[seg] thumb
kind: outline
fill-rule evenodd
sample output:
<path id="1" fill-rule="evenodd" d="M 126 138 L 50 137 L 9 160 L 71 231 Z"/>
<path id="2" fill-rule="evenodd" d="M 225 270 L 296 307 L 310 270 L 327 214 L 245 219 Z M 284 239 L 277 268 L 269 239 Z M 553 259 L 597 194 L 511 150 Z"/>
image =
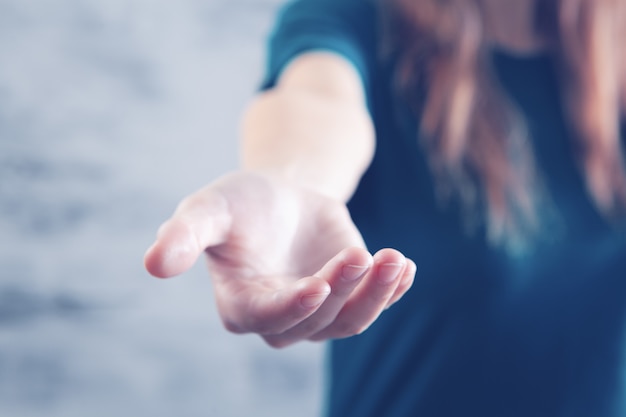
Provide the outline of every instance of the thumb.
<path id="1" fill-rule="evenodd" d="M 232 222 L 228 203 L 224 196 L 210 186 L 186 198 L 180 203 L 172 217 L 162 224 L 158 231 L 156 241 L 147 251 L 144 258 L 145 267 L 149 273 L 157 277 L 165 278 L 180 274 L 190 269 L 206 248 L 220 244 L 226 241 Z"/>

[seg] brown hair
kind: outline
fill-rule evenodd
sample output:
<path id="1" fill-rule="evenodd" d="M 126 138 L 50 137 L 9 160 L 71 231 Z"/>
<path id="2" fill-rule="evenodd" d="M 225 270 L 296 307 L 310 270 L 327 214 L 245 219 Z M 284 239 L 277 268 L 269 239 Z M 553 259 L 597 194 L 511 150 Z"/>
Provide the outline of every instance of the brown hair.
<path id="1" fill-rule="evenodd" d="M 501 91 L 492 75 L 483 27 L 483 14 L 479 0 L 382 0 L 387 33 L 387 46 L 399 55 L 397 78 L 401 92 L 414 91 L 419 84 L 426 85 L 426 96 L 421 109 L 421 137 L 442 197 L 458 197 L 465 208 L 483 214 L 490 241 L 515 246 L 531 240 L 541 226 L 541 213 L 547 197 L 542 189 L 523 121 Z M 567 94 L 564 98 L 578 142 L 578 158 L 587 182 L 588 189 L 599 210 L 611 219 L 626 210 L 626 179 L 619 132 L 620 117 L 626 106 L 626 44 L 626 0 L 537 0 L 536 29 L 548 39 L 561 68 Z"/>

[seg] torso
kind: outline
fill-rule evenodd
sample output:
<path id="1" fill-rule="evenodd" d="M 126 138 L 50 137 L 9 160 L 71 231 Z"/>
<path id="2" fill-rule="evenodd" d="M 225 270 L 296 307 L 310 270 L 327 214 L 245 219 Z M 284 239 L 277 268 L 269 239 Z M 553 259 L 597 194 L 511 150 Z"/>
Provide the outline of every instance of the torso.
<path id="1" fill-rule="evenodd" d="M 549 236 L 524 257 L 515 257 L 487 243 L 483 232 L 465 233 L 458 207 L 443 207 L 434 198 L 433 182 L 423 154 L 417 143 L 417 124 L 381 84 L 373 111 L 378 129 L 378 148 L 376 158 L 349 207 L 371 251 L 388 246 L 397 248 L 416 261 L 419 273 L 409 295 L 386 313 L 363 335 L 333 343 L 333 416 L 551 416 L 619 416 L 625 411 L 620 401 L 623 392 L 626 312 L 626 233 L 602 218 L 591 203 L 572 155 L 572 143 L 563 115 L 555 72 L 547 56 L 522 59 L 496 53 L 493 58 L 502 83 L 526 117 L 538 162 L 559 218 Z M 348 406 L 351 396 L 360 400 Z"/>

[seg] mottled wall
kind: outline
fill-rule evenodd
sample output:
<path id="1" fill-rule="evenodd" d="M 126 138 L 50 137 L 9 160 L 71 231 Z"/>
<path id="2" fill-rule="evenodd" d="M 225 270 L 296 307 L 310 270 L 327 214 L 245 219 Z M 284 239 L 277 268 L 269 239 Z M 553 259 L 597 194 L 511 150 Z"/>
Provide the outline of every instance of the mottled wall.
<path id="1" fill-rule="evenodd" d="M 201 263 L 181 278 L 163 281 L 149 277 L 142 267 L 143 250 L 152 242 L 157 225 L 168 216 L 180 198 L 236 165 L 237 122 L 240 110 L 258 83 L 263 67 L 263 45 L 279 0 L 0 0 L 0 417 L 201 416 L 305 417 L 318 415 L 321 386 L 321 346 L 303 345 L 280 351 L 269 350 L 254 336 L 234 336 L 223 330 L 216 315 L 210 283 Z"/>

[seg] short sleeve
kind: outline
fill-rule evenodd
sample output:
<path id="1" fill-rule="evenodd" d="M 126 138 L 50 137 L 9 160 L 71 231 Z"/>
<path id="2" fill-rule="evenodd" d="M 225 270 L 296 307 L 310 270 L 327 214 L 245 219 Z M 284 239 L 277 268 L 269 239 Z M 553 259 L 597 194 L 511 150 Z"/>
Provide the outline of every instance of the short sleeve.
<path id="1" fill-rule="evenodd" d="M 341 55 L 353 64 L 362 78 L 366 91 L 369 90 L 373 66 L 376 60 L 376 26 L 377 22 L 375 2 L 370 0 L 297 0 L 289 3 L 281 9 L 276 23 L 268 44 L 266 73 L 262 85 L 263 90 L 274 86 L 284 67 L 297 55 L 311 50 L 324 50 L 334 52 Z"/>

